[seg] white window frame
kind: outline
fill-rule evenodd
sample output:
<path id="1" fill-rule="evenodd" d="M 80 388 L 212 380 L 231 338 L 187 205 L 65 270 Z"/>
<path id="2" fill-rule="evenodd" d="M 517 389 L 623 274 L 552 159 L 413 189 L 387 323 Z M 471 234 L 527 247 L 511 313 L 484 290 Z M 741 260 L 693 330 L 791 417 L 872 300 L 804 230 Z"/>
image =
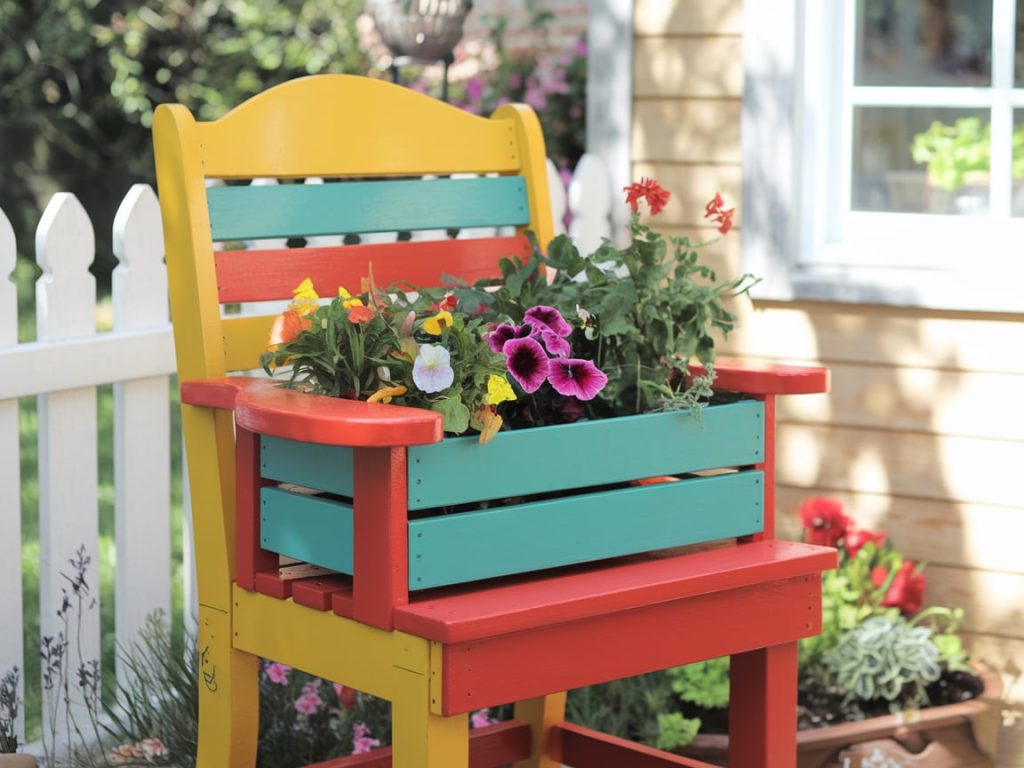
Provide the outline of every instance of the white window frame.
<path id="1" fill-rule="evenodd" d="M 765 278 L 754 297 L 785 300 L 808 299 L 940 308 L 1024 312 L 1024 294 L 1014 288 L 1024 276 L 1024 218 L 1010 218 L 1012 187 L 1010 172 L 1014 108 L 1024 108 L 1024 88 L 1013 89 L 1016 0 L 993 0 L 993 80 L 990 88 L 902 88 L 853 86 L 855 6 L 854 0 L 776 0 L 744 3 L 743 202 L 743 266 Z M 992 173 L 991 217 L 882 213 L 850 211 L 853 116 L 854 107 L 891 105 L 986 108 L 992 110 L 992 167 L 1006 169 L 1006 173 Z"/>

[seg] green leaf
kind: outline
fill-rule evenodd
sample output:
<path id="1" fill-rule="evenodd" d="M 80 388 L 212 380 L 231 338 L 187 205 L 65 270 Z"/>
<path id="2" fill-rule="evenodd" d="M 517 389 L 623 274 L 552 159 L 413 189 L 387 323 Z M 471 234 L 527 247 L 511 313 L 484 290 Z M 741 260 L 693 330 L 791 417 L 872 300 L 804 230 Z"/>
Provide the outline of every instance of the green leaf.
<path id="1" fill-rule="evenodd" d="M 468 408 L 462 403 L 461 399 L 448 397 L 434 403 L 430 409 L 442 414 L 444 418 L 444 431 L 456 434 L 463 434 L 469 427 L 471 414 Z"/>
<path id="2" fill-rule="evenodd" d="M 658 736 L 656 745 L 659 750 L 675 750 L 688 746 L 696 736 L 703 722 L 698 718 L 685 718 L 679 711 L 667 714 L 658 714 Z"/>

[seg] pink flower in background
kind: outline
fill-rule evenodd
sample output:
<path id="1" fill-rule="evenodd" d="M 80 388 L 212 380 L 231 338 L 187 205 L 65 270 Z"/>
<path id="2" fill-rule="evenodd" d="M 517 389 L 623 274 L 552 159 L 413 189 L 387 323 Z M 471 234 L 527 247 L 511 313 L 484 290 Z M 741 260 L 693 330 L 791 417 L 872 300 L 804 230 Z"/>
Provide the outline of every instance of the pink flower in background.
<path id="1" fill-rule="evenodd" d="M 352 754 L 363 754 L 369 752 L 373 749 L 380 746 L 380 741 L 370 737 L 370 729 L 365 723 L 355 723 L 353 730 L 353 747 Z"/>
<path id="2" fill-rule="evenodd" d="M 472 104 L 480 101 L 483 95 L 484 87 L 484 83 L 482 79 L 478 77 L 471 77 L 466 83 L 465 89 L 466 97 Z"/>
<path id="3" fill-rule="evenodd" d="M 496 100 L 494 105 L 495 109 L 506 104 L 511 103 L 511 99 L 503 96 Z"/>
<path id="4" fill-rule="evenodd" d="M 303 693 L 294 703 L 295 709 L 302 714 L 311 715 L 316 713 L 325 703 L 317 693 Z"/>
<path id="5" fill-rule="evenodd" d="M 356 706 L 357 700 L 357 690 L 340 684 L 334 683 L 333 686 L 340 703 L 347 711 L 351 711 Z"/>
<path id="6" fill-rule="evenodd" d="M 548 105 L 548 99 L 547 95 L 541 86 L 532 77 L 528 82 L 527 88 L 523 98 L 526 103 L 537 111 L 542 111 L 546 109 Z"/>
<path id="7" fill-rule="evenodd" d="M 317 694 L 322 681 L 320 678 L 316 678 L 304 684 L 302 691 L 303 694 Z"/>
<path id="8" fill-rule="evenodd" d="M 523 80 L 521 75 L 517 73 L 513 73 L 509 78 L 509 88 L 514 91 L 522 87 L 523 83 Z"/>
<path id="9" fill-rule="evenodd" d="M 594 365 L 591 361 L 582 359 L 552 359 L 550 363 L 550 371 L 548 380 L 554 389 L 560 394 L 568 396 L 574 396 L 580 400 L 591 400 L 601 391 L 607 382 L 607 376 Z"/>
<path id="10" fill-rule="evenodd" d="M 137 744 L 146 758 L 163 757 L 167 756 L 168 751 L 161 739 L 153 737 L 142 740 Z"/>
<path id="11" fill-rule="evenodd" d="M 489 717 L 489 710 L 485 709 L 472 713 L 470 719 L 471 728 L 483 728 L 498 721 Z"/>
<path id="12" fill-rule="evenodd" d="M 288 675 L 291 670 L 289 666 L 274 662 L 269 665 L 265 671 L 266 677 L 276 684 L 283 685 L 287 685 L 288 681 Z"/>
<path id="13" fill-rule="evenodd" d="M 574 52 L 577 56 L 582 57 L 586 57 L 588 53 L 587 43 L 585 39 L 581 38 L 577 42 L 574 48 Z"/>

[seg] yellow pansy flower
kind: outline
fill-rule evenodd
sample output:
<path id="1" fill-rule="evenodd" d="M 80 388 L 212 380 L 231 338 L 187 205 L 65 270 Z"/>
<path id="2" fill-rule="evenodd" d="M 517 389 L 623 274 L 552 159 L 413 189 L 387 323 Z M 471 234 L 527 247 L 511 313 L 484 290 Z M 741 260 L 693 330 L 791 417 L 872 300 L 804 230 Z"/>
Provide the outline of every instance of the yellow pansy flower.
<path id="1" fill-rule="evenodd" d="M 401 384 L 394 386 L 386 386 L 381 388 L 368 398 L 367 402 L 373 403 L 380 402 L 386 404 L 390 403 L 393 397 L 401 396 L 407 392 L 407 388 Z"/>
<path id="2" fill-rule="evenodd" d="M 305 317 L 314 313 L 319 308 L 319 296 L 314 289 L 313 284 L 310 278 L 305 278 L 293 291 L 293 299 L 289 306 L 289 308 L 295 311 L 301 316 Z"/>
<path id="3" fill-rule="evenodd" d="M 502 376 L 491 374 L 487 380 L 487 394 L 485 400 L 488 405 L 495 405 L 507 401 L 513 401 L 517 399 L 515 393 L 506 379 Z"/>
<path id="4" fill-rule="evenodd" d="M 343 299 L 343 307 L 347 309 L 359 306 L 364 306 L 362 301 L 358 297 L 354 298 L 351 295 L 343 286 L 339 286 L 338 290 L 338 294 L 341 299 Z"/>
<path id="5" fill-rule="evenodd" d="M 451 327 L 453 319 L 450 312 L 442 310 L 435 315 L 425 320 L 422 327 L 424 331 L 432 335 L 439 336 L 441 335 L 444 327 Z"/>

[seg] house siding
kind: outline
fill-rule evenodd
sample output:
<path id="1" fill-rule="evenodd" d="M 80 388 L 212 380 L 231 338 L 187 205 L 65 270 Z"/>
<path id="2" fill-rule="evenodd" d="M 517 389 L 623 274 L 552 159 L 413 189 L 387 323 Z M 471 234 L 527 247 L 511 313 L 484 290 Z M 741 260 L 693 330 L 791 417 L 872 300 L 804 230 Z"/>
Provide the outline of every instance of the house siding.
<path id="1" fill-rule="evenodd" d="M 928 602 L 964 607 L 966 636 L 976 656 L 1003 672 L 1007 703 L 1000 734 L 999 766 L 1024 766 L 1024 560 L 1019 553 L 1024 522 L 1024 413 L 1013 398 L 1024 390 L 1024 318 L 1009 314 L 943 312 L 868 305 L 743 300 L 735 303 L 741 325 L 723 346 L 723 353 L 759 359 L 801 361 L 828 365 L 833 370 L 833 391 L 828 395 L 781 398 L 779 414 L 778 484 L 779 535 L 799 536 L 798 505 L 812 494 L 842 499 L 849 513 L 864 527 L 882 528 L 910 559 L 928 561 Z M 634 177 L 654 176 L 673 192 L 673 199 L 657 222 L 660 229 L 698 239 L 717 235 L 702 224 L 703 205 L 717 189 L 738 204 L 742 174 L 739 121 L 742 92 L 742 0 L 636 0 L 634 22 L 635 45 L 632 155 Z M 738 210 L 736 231 L 708 248 L 705 255 L 724 276 L 741 272 L 742 212 Z"/>

